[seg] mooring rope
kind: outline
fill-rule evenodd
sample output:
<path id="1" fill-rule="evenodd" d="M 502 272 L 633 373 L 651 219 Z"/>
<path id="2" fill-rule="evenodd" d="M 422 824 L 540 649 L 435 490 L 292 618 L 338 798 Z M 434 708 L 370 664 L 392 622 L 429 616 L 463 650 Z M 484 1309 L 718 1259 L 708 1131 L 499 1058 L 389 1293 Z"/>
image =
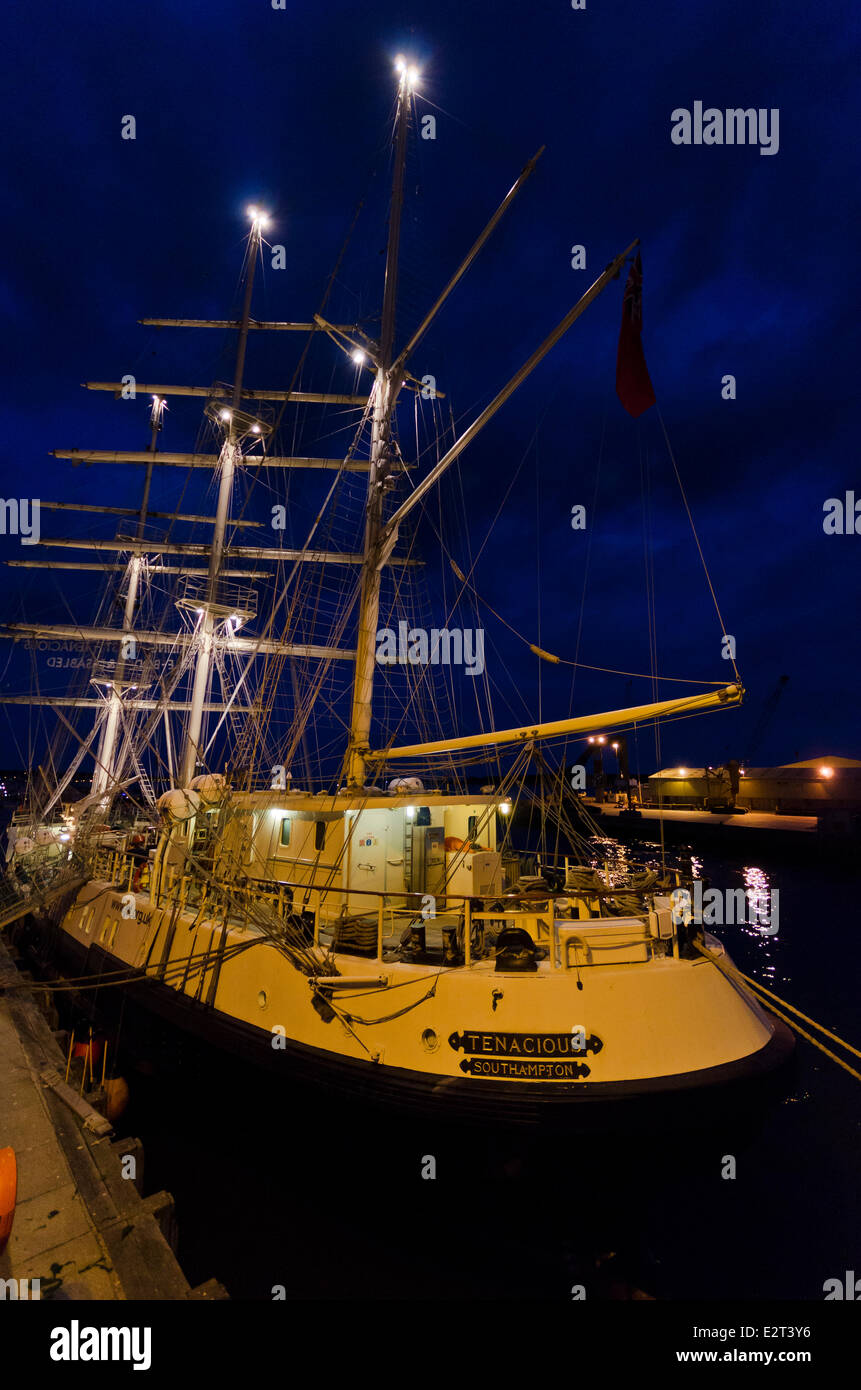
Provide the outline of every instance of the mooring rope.
<path id="1" fill-rule="evenodd" d="M 714 964 L 733 982 L 733 977 L 743 981 L 756 992 L 760 1002 L 791 1028 L 856 1079 L 861 1081 L 861 1072 L 851 1066 L 776 1007 L 770 1000 L 776 1000 L 787 1010 L 857 1057 L 861 1058 L 861 1051 L 823 1026 L 743 972 L 729 960 L 721 960 L 705 947 L 695 942 L 696 949 Z"/>

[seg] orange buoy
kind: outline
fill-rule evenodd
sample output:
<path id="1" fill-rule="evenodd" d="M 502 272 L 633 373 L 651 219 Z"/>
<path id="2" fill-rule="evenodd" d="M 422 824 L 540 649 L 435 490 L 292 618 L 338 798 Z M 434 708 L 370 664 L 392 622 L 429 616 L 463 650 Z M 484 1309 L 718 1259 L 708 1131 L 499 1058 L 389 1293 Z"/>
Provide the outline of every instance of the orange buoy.
<path id="1" fill-rule="evenodd" d="M 106 1099 L 106 1118 L 112 1122 L 120 1117 L 127 1107 L 129 1100 L 129 1089 L 127 1081 L 122 1077 L 108 1078 L 104 1084 Z"/>
<path id="2" fill-rule="evenodd" d="M 17 1193 L 17 1166 L 15 1152 L 11 1147 L 0 1148 L 0 1254 L 3 1253 L 11 1232 L 14 1219 Z"/>

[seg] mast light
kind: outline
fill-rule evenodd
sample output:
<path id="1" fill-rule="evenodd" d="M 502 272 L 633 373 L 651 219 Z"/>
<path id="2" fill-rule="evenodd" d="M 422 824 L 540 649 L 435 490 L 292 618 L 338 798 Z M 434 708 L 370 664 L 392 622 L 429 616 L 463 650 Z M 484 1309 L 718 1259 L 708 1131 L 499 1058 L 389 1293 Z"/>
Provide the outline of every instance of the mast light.
<path id="1" fill-rule="evenodd" d="M 511 810 L 511 805 L 509 801 L 505 801 L 499 804 L 499 810 L 502 815 L 506 815 L 510 814 Z"/>
<path id="2" fill-rule="evenodd" d="M 228 422 L 232 419 L 230 410 L 222 410 L 220 414 L 221 421 Z"/>
<path id="3" fill-rule="evenodd" d="M 418 67 L 413 64 L 408 65 L 403 55 L 398 55 L 395 60 L 395 69 L 403 83 L 404 81 L 411 90 L 419 80 L 421 75 Z"/>
<path id="4" fill-rule="evenodd" d="M 366 353 L 361 349 L 356 348 L 352 354 L 352 361 L 358 365 L 362 365 L 366 359 Z"/>

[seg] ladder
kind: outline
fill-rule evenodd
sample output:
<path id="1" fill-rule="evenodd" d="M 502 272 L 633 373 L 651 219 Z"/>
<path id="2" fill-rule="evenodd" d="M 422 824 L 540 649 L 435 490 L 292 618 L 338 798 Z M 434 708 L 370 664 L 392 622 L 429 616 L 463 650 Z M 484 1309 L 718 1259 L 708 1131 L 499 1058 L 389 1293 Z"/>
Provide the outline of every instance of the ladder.
<path id="1" fill-rule="evenodd" d="M 132 748 L 131 753 L 131 760 L 139 781 L 140 786 L 146 801 L 150 806 L 154 806 L 156 799 L 155 792 L 145 769 L 139 760 L 136 753 Z"/>

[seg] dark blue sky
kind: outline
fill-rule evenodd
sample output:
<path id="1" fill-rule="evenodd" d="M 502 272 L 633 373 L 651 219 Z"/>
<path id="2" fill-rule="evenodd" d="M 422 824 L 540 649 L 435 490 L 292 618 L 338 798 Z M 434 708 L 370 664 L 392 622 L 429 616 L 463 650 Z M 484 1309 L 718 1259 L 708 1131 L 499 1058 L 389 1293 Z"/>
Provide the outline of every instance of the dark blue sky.
<path id="1" fill-rule="evenodd" d="M 7 201 L 2 262 L 6 403 L 2 495 L 135 504 L 140 473 L 75 469 L 47 458 L 51 447 L 144 448 L 143 409 L 79 390 L 85 378 L 208 382 L 225 374 L 219 336 L 157 334 L 135 324 L 142 315 L 227 316 L 235 294 L 247 202 L 256 200 L 274 215 L 271 239 L 288 246 L 288 271 L 267 273 L 254 309 L 259 317 L 305 318 L 314 312 L 360 196 L 368 200 L 332 304 L 333 316 L 371 315 L 380 298 L 394 54 L 413 54 L 423 70 L 416 110 L 437 115 L 437 139 L 413 145 L 408 176 L 400 337 L 416 321 L 532 153 L 547 144 L 536 173 L 416 356 L 413 370 L 433 373 L 463 422 L 504 382 L 616 253 L 639 235 L 644 265 L 644 340 L 648 365 L 750 700 L 742 711 L 667 727 L 663 760 L 696 763 L 743 755 L 764 703 L 784 672 L 791 679 L 753 760 L 774 763 L 826 753 L 861 755 L 856 693 L 861 675 L 857 622 L 861 536 L 823 534 L 823 502 L 861 488 L 857 443 L 859 258 L 851 237 L 858 226 L 859 16 L 854 4 L 593 0 L 576 13 L 566 0 L 529 4 L 295 4 L 274 12 L 269 0 L 149 0 L 146 6 L 87 4 L 47 9 L 16 1 L 5 8 Z M 717 623 L 653 410 L 634 423 L 613 393 L 622 285 L 611 286 L 462 459 L 461 476 L 474 547 L 480 546 L 506 489 L 527 455 L 475 574 L 480 593 L 519 630 L 561 656 L 575 655 L 587 550 L 592 538 L 579 658 L 594 665 L 648 672 L 641 468 L 650 475 L 659 671 L 664 675 L 730 679 Z M 763 157 L 756 147 L 676 146 L 670 140 L 672 110 L 704 106 L 780 109 L 780 151 Z M 537 661 L 486 614 L 495 682 L 538 712 Z M 579 674 L 574 709 L 610 708 L 648 697 L 647 682 Z M 45 577 L 5 569 L 6 616 L 46 616 L 53 610 Z M 297 345 L 253 343 L 246 380 L 253 385 L 284 385 Z M 560 718 L 570 709 L 570 671 L 543 666 L 543 717 Z M 192 448 L 200 408 L 176 401 L 163 447 Z M 68 580 L 79 617 L 87 615 L 99 580 Z M 573 533 L 568 519 L 574 503 L 590 506 L 590 531 Z M 43 513 L 43 533 L 73 535 L 65 518 Z M 175 496 L 177 477 L 158 478 L 154 506 Z M 570 246 L 586 245 L 587 271 L 571 270 Z M 442 495 L 460 537 L 454 480 Z M 721 400 L 721 377 L 736 376 L 738 400 Z M 123 115 L 136 116 L 137 140 L 119 138 Z M 1 539 L 0 557 L 19 556 L 17 542 Z"/>

